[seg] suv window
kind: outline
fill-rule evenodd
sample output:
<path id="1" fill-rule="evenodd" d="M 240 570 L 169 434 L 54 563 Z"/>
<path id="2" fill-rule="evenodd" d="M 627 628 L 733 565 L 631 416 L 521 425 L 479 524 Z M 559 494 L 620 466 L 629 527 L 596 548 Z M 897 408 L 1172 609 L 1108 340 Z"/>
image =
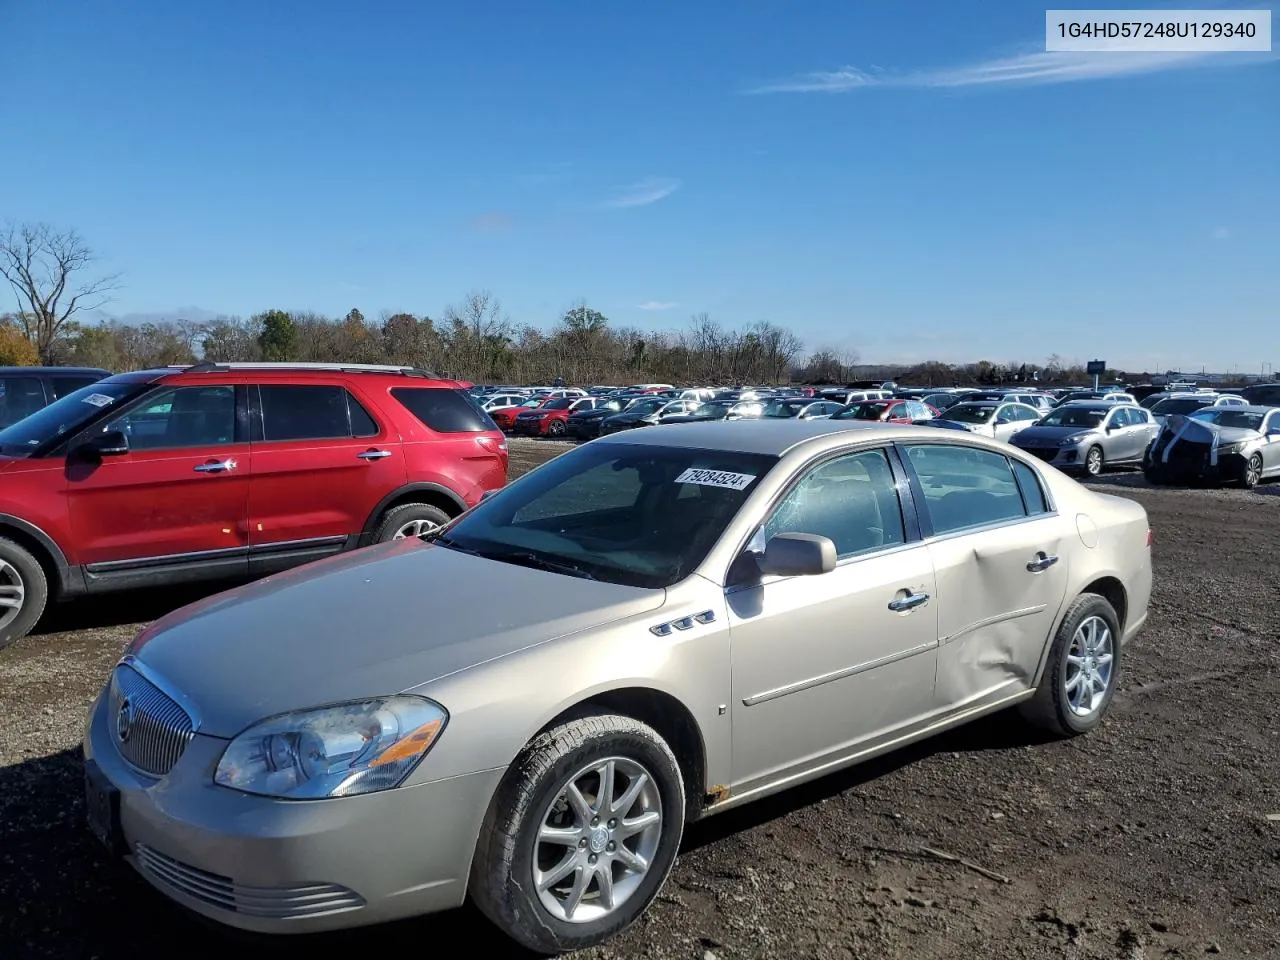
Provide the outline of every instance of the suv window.
<path id="1" fill-rule="evenodd" d="M 280 441 L 338 439 L 375 436 L 378 432 L 377 425 L 371 416 L 344 387 L 333 385 L 259 385 L 263 441 Z"/>
<path id="2" fill-rule="evenodd" d="M 245 441 L 245 437 L 237 432 L 235 387 L 227 385 L 177 387 L 157 392 L 128 412 L 107 422 L 103 431 L 117 430 L 125 434 L 132 450 L 148 450 L 219 446 Z"/>
<path id="3" fill-rule="evenodd" d="M 47 404 L 43 384 L 39 378 L 28 376 L 0 378 L 0 428 L 12 425 L 43 408 Z"/>
<path id="4" fill-rule="evenodd" d="M 465 392 L 450 388 L 434 387 L 398 387 L 391 390 L 392 397 L 408 410 L 418 420 L 435 433 L 474 433 L 498 430 L 497 426 L 483 409 Z"/>
<path id="5" fill-rule="evenodd" d="M 996 452 L 946 444 L 916 444 L 905 446 L 908 457 L 920 481 L 924 501 L 936 535 L 972 527 L 1021 518 L 1027 515 L 1021 490 L 1007 458 Z"/>
<path id="6" fill-rule="evenodd" d="M 770 537 L 782 533 L 807 533 L 827 537 L 834 543 L 838 559 L 905 543 L 905 534 L 901 509 L 891 469 L 883 450 L 871 450 L 838 458 L 813 468 L 786 494 L 764 526 L 754 545 L 762 549 Z"/>
<path id="7" fill-rule="evenodd" d="M 54 398 L 60 398 L 81 388 L 97 382 L 101 378 L 90 376 L 80 376 L 78 377 L 52 377 L 49 382 Z"/>

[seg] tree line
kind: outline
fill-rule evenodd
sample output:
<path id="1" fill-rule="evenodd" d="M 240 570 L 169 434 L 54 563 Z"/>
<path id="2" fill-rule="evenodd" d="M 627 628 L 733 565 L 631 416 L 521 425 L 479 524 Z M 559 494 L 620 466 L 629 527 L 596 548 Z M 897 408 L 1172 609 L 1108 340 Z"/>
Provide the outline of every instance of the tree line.
<path id="1" fill-rule="evenodd" d="M 487 383 L 547 383 L 558 377 L 575 384 L 646 382 L 709 384 L 846 383 L 858 379 L 895 378 L 918 385 L 1085 382 L 1084 369 L 1052 356 L 1043 364 L 981 362 L 957 366 L 932 361 L 912 367 L 871 367 L 860 364 L 857 352 L 820 347 L 809 352 L 796 333 L 766 320 L 733 328 L 700 312 L 682 329 L 658 332 L 612 324 L 604 314 L 581 301 L 564 312 L 550 328 L 513 321 L 490 291 L 474 291 L 436 315 L 389 311 L 372 320 L 355 307 L 339 318 L 308 311 L 267 310 L 247 318 L 226 316 L 198 322 L 179 318 L 156 322 L 88 321 L 119 285 L 118 277 L 92 273 L 95 256 L 78 234 L 36 223 L 0 231 L 0 274 L 15 294 L 18 310 L 0 316 L 0 365 L 58 364 L 91 366 L 117 371 L 210 361 L 295 361 L 396 364 L 415 367 L 452 377 Z"/>

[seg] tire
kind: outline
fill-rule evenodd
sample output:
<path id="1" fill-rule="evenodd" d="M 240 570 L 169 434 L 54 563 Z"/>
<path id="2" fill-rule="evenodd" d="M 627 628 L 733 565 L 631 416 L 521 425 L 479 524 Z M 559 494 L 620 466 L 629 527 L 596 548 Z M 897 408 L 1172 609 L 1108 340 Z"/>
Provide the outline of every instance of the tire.
<path id="1" fill-rule="evenodd" d="M 1094 478 L 1100 477 L 1105 468 L 1105 458 L 1102 450 L 1100 446 L 1094 445 L 1089 448 L 1085 455 L 1084 470 L 1087 477 Z"/>
<path id="2" fill-rule="evenodd" d="M 48 600 L 48 581 L 44 569 L 32 554 L 21 545 L 7 538 L 0 538 L 0 600 L 7 601 L 8 605 L 0 606 L 0 651 L 25 636 L 33 629 L 43 613 Z"/>
<path id="3" fill-rule="evenodd" d="M 566 427 L 564 421 L 557 419 L 552 419 L 547 426 L 547 433 L 550 438 L 562 438 L 566 431 Z"/>
<path id="4" fill-rule="evenodd" d="M 628 927 L 644 912 L 664 883 L 674 863 L 684 827 L 685 793 L 679 767 L 671 749 L 652 728 L 630 717 L 595 712 L 560 724 L 540 734 L 526 746 L 500 783 L 481 828 L 468 889 L 478 908 L 498 927 L 525 948 L 545 954 L 563 953 L 599 945 Z M 578 813 L 568 801 L 568 784 L 600 782 L 592 770 L 607 763 L 614 764 L 614 797 L 620 801 L 635 781 L 626 774 L 642 771 L 649 777 L 633 805 L 593 828 L 591 817 L 598 801 L 590 789 L 578 791 L 586 806 Z M 632 819 L 657 809 L 658 823 L 632 835 L 615 834 L 607 824 Z M 606 862 L 617 904 L 610 911 L 601 903 L 600 864 Z M 535 842 L 546 819 L 565 831 L 567 844 Z M 637 849 L 649 864 L 643 873 L 633 873 L 613 850 L 625 849 L 634 858 Z M 566 883 L 572 888 L 579 873 L 586 878 L 579 904 L 571 910 L 562 896 Z M 544 873 L 549 879 L 572 862 L 574 869 L 541 893 L 535 878 Z"/>
<path id="5" fill-rule="evenodd" d="M 374 535 L 373 542 L 380 543 L 412 536 L 419 536 L 450 521 L 451 517 L 438 507 L 423 503 L 407 503 L 389 510 L 383 517 Z"/>
<path id="6" fill-rule="evenodd" d="M 1019 708 L 1024 717 L 1034 725 L 1059 737 L 1067 738 L 1086 733 L 1098 725 L 1108 710 L 1120 677 L 1122 653 L 1118 616 L 1112 606 L 1103 596 L 1086 593 L 1078 597 L 1068 609 L 1054 637 L 1040 684 L 1033 698 L 1023 703 Z M 1073 647 L 1091 624 L 1103 624 L 1107 632 L 1107 650 L 1111 659 L 1106 663 L 1105 687 L 1083 715 L 1073 703 L 1071 685 L 1079 670 L 1072 670 Z M 1094 669 L 1095 675 L 1100 674 L 1101 669 Z"/>
<path id="7" fill-rule="evenodd" d="M 1263 462 L 1260 454 L 1255 453 L 1247 461 L 1238 484 L 1245 489 L 1252 489 L 1259 483 L 1263 469 Z"/>

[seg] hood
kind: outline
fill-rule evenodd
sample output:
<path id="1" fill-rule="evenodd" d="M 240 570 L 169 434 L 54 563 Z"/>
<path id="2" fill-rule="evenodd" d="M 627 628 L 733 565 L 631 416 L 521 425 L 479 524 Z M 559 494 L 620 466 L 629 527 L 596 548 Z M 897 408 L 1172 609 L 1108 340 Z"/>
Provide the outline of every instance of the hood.
<path id="1" fill-rule="evenodd" d="M 702 422 L 708 422 L 724 418 L 701 416 L 693 414 L 683 414 L 681 415 L 672 415 L 664 418 L 663 422 L 667 424 L 672 424 Z"/>
<path id="2" fill-rule="evenodd" d="M 606 409 L 590 409 L 592 410 L 577 411 L 570 414 L 569 419 L 581 421 L 597 419 L 603 419 L 609 416 L 616 415 L 617 412 Z"/>
<path id="3" fill-rule="evenodd" d="M 1256 440 L 1261 438 L 1262 434 L 1258 431 L 1242 427 L 1225 427 L 1213 425 L 1217 432 L 1219 444 L 1223 446 L 1236 443 Z"/>
<path id="4" fill-rule="evenodd" d="M 1071 436 L 1092 434 L 1098 432 L 1097 428 L 1074 426 L 1030 426 L 1021 430 L 1015 435 L 1017 444 L 1045 442 L 1057 442 Z"/>
<path id="5" fill-rule="evenodd" d="M 619 423 L 628 422 L 635 422 L 648 419 L 656 416 L 656 411 L 650 411 L 646 412 L 626 412 L 615 414 L 606 418 Z"/>
<path id="6" fill-rule="evenodd" d="M 229 738 L 260 719 L 292 710 L 400 692 L 537 644 L 660 607 L 666 592 L 597 582 L 476 557 L 409 538 L 343 554 L 206 599 L 161 619 L 138 635 L 129 650 L 194 702 L 202 715 L 201 732 Z"/>

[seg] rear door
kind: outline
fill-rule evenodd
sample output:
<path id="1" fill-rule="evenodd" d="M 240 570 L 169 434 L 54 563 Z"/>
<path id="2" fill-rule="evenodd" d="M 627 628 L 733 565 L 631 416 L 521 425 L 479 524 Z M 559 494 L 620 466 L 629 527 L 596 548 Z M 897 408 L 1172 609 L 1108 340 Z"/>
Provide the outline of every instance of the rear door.
<path id="1" fill-rule="evenodd" d="M 251 573 L 259 575 L 342 550 L 361 532 L 367 520 L 382 499 L 405 482 L 407 472 L 400 438 L 338 380 L 297 383 L 263 383 L 250 387 L 251 459 L 253 478 L 250 497 L 250 531 Z"/>
<path id="2" fill-rule="evenodd" d="M 150 393 L 104 424 L 102 430 L 123 432 L 130 446 L 124 455 L 103 457 L 100 462 L 70 460 L 66 467 L 68 502 L 75 543 L 75 561 L 85 565 L 91 588 L 154 584 L 219 575 L 242 576 L 247 570 L 246 555 L 250 464 L 246 391 L 235 384 L 214 382 L 163 388 Z"/>
<path id="3" fill-rule="evenodd" d="M 1074 518 L 1063 518 L 1054 511 L 1035 470 L 1022 461 L 996 452 L 947 442 L 902 444 L 917 502 L 922 504 L 920 521 L 936 575 L 939 646 L 936 692 L 938 708 L 957 709 L 998 701 L 1027 689 L 1034 681 L 1042 653 L 1065 598 L 1070 540 L 1076 535 Z"/>

